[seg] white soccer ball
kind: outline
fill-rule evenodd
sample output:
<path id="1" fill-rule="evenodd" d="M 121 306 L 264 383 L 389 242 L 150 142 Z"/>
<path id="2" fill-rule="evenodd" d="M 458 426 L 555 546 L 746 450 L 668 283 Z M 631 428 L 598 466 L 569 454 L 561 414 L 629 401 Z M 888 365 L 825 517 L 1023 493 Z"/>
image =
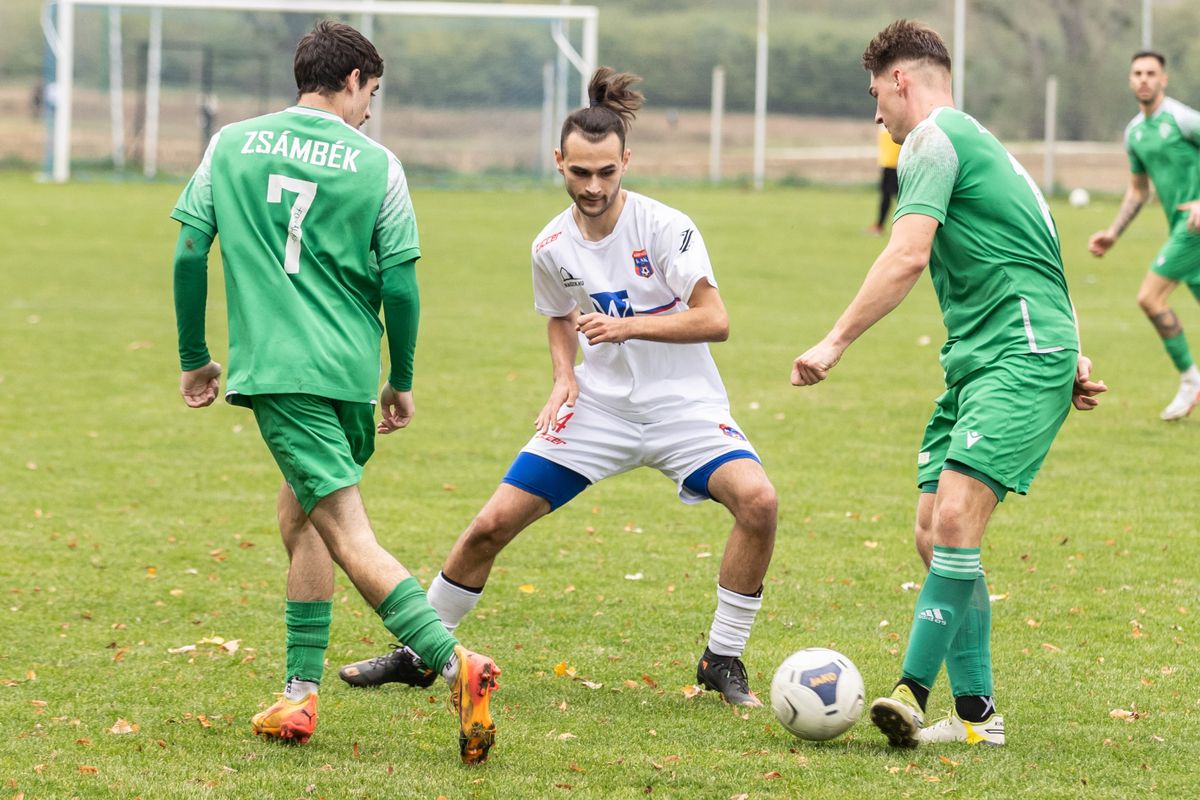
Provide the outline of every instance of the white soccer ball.
<path id="1" fill-rule="evenodd" d="M 770 695 L 772 709 L 783 727 L 801 739 L 819 741 L 831 739 L 848 730 L 861 716 L 864 704 L 864 685 L 860 672 L 844 654 L 825 648 L 808 648 L 792 654 L 777 669 L 772 681 Z"/>
<path id="2" fill-rule="evenodd" d="M 1069 194 L 1068 199 L 1069 204 L 1073 207 L 1080 208 L 1086 206 L 1090 201 L 1090 193 L 1085 189 L 1081 187 L 1073 189 Z"/>

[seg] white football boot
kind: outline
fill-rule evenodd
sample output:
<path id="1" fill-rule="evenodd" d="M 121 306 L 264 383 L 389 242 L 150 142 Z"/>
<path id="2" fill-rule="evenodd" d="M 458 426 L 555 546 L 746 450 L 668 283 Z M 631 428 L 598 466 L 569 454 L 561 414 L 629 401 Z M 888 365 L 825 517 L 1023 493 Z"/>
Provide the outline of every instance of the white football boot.
<path id="1" fill-rule="evenodd" d="M 1173 421 L 1187 417 L 1200 400 L 1200 383 L 1193 378 L 1185 376 L 1180 379 L 1180 387 L 1175 397 L 1161 413 L 1160 418 L 1165 421 Z"/>
<path id="2" fill-rule="evenodd" d="M 919 730 L 916 735 L 920 744 L 933 744 L 953 742 L 964 742 L 970 745 L 981 744 L 992 746 L 1003 746 L 1005 742 L 1004 719 L 1000 714 L 993 714 L 983 722 L 971 722 L 960 719 L 953 710 L 948 717 Z"/>

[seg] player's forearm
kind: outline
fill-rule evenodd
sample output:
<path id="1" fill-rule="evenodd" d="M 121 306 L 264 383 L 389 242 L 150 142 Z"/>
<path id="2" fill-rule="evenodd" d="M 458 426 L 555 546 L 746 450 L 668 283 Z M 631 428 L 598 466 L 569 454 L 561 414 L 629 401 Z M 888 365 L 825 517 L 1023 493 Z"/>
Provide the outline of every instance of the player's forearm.
<path id="1" fill-rule="evenodd" d="M 917 252 L 903 249 L 894 250 L 889 247 L 876 259 L 854 299 L 839 318 L 827 339 L 843 350 L 876 323 L 898 306 L 911 290 L 922 273 L 928 259 Z"/>
<path id="2" fill-rule="evenodd" d="M 1115 218 L 1109 229 L 1114 238 L 1119 237 L 1138 214 L 1147 201 L 1147 192 L 1131 188 L 1125 193 Z"/>
<path id="3" fill-rule="evenodd" d="M 629 319 L 632 332 L 629 338 L 668 343 L 693 343 L 726 341 L 729 335 L 729 326 L 728 315 L 723 308 L 698 307 L 689 309 L 680 313 L 667 315 L 640 315 Z"/>
<path id="4" fill-rule="evenodd" d="M 419 324 L 420 309 L 418 285 L 416 280 L 415 259 L 382 271 L 382 300 L 390 361 L 389 384 L 399 392 L 411 391 L 413 384 L 415 353 Z"/>
<path id="5" fill-rule="evenodd" d="M 578 336 L 575 323 L 578 314 L 574 313 L 565 317 L 556 317 L 549 319 L 547 327 L 548 341 L 555 383 L 573 379 L 576 356 L 578 349 Z"/>
<path id="6" fill-rule="evenodd" d="M 208 255 L 213 239 L 198 229 L 185 224 L 181 228 L 174 257 L 174 300 L 177 323 L 178 345 L 181 371 L 190 371 L 204 366 L 212 360 L 205 339 L 205 317 L 207 293 L 207 265 Z"/>

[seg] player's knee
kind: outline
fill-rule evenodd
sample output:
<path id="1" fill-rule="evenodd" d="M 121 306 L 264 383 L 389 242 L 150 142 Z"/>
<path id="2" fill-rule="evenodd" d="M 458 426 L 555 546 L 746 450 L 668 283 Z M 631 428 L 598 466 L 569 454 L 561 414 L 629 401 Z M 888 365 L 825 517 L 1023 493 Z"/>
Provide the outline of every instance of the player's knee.
<path id="1" fill-rule="evenodd" d="M 508 544 L 516 535 L 518 531 L 517 525 L 504 514 L 493 509 L 485 507 L 472 521 L 463 536 L 467 547 L 485 549 L 493 553 L 498 551 Z"/>
<path id="2" fill-rule="evenodd" d="M 1163 303 L 1161 298 L 1155 293 L 1147 290 L 1143 288 L 1139 290 L 1137 297 L 1137 304 L 1146 316 L 1152 317 L 1162 312 L 1166 307 Z"/>
<path id="3" fill-rule="evenodd" d="M 974 521 L 976 516 L 972 508 L 966 502 L 959 502 L 955 499 L 940 500 L 935 515 L 933 528 L 930 539 L 930 552 L 933 544 L 952 547 L 969 546 L 969 542 L 974 539 Z"/>
<path id="4" fill-rule="evenodd" d="M 765 479 L 740 492 L 734 519 L 745 529 L 766 535 L 773 534 L 775 530 L 778 510 L 778 500 L 776 492 L 771 483 Z"/>

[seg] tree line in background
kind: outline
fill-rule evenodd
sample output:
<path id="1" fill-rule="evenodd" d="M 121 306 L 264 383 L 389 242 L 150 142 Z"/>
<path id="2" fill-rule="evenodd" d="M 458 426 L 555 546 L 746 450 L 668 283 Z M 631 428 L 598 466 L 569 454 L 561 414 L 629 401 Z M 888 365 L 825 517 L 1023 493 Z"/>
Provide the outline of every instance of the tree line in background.
<path id="1" fill-rule="evenodd" d="M 1040 138 L 1044 120 L 1044 87 L 1049 74 L 1059 79 L 1059 137 L 1065 139 L 1114 139 L 1135 111 L 1125 82 L 1130 54 L 1140 46 L 1141 3 L 1130 0 L 968 0 L 965 108 L 1005 137 Z M 601 61 L 644 75 L 649 109 L 708 109 L 713 66 L 726 68 L 728 110 L 748 111 L 753 107 L 756 0 L 599 0 Z M 379 17 L 375 37 L 388 62 L 387 93 L 405 103 L 441 107 L 536 107 L 542 100 L 542 64 L 555 56 L 545 23 Z M 898 13 L 927 21 L 950 39 L 953 0 L 905 0 L 882 7 L 874 0 L 771 0 L 769 106 L 773 113 L 865 117 L 873 111 L 859 57 L 868 39 Z M 219 93 L 285 95 L 291 92 L 290 58 L 295 42 L 311 27 L 312 17 L 296 14 L 209 12 L 198 25 L 198 12 L 166 12 L 164 78 L 168 84 L 195 85 L 197 50 L 172 50 L 170 44 L 208 44 L 214 51 L 214 90 Z M 1200 107 L 1200 2 L 1157 0 L 1154 21 L 1155 46 L 1168 55 L 1172 96 Z M 0 11 L 0 80 L 35 80 L 42 72 L 43 49 L 38 17 L 41 0 L 5 0 Z M 81 85 L 107 86 L 107 21 L 103 12 L 89 7 L 77 13 L 77 79 Z M 135 92 L 141 66 L 137 58 L 148 28 L 144 10 L 124 10 L 126 84 Z"/>

